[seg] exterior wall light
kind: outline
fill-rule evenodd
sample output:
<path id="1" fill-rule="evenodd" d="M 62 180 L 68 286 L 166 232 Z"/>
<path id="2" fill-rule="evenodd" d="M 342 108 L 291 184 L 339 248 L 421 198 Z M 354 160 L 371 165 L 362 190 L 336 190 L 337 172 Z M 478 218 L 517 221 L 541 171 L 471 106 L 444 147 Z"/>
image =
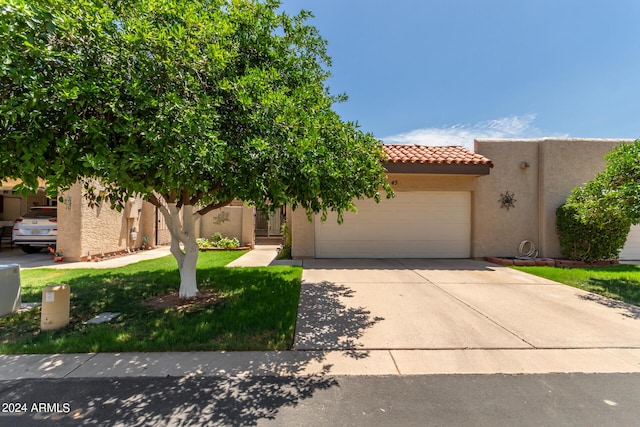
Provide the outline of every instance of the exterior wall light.
<path id="1" fill-rule="evenodd" d="M 72 197 L 70 196 L 66 196 L 64 200 L 64 203 L 67 209 L 70 210 L 71 208 L 72 201 Z"/>

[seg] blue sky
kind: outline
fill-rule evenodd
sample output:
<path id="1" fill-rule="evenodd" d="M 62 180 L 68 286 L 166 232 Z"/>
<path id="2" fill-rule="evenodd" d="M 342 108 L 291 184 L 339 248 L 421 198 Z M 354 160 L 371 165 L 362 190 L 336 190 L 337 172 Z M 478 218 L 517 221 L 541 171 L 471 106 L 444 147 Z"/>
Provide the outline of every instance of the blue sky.
<path id="1" fill-rule="evenodd" d="M 335 107 L 345 120 L 358 121 L 362 128 L 388 143 L 418 143 L 432 145 L 472 145 L 474 138 L 529 138 L 555 136 L 634 139 L 640 137 L 640 0 L 283 0 L 282 8 L 291 14 L 305 8 L 316 15 L 311 21 L 328 43 L 328 51 L 333 60 L 332 75 L 329 85 L 333 94 L 346 92 L 350 100 Z"/>

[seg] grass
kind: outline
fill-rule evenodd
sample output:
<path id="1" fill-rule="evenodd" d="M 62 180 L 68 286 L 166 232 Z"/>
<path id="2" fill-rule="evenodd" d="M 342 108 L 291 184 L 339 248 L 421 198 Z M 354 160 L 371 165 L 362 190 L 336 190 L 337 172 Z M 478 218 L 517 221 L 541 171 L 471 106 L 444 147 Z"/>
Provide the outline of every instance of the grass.
<path id="1" fill-rule="evenodd" d="M 226 264 L 244 253 L 240 251 L 201 252 L 198 263 L 198 276 L 199 290 L 213 290 L 217 295 L 216 303 L 199 308 L 181 309 L 173 308 L 153 309 L 144 304 L 148 299 L 178 290 L 179 276 L 175 259 L 170 257 L 141 262 L 112 270 L 92 269 L 34 269 L 21 271 L 22 302 L 42 302 L 42 287 L 52 284 L 66 283 L 71 289 L 70 325 L 57 331 L 40 332 L 40 308 L 0 318 L 0 354 L 29 353 L 66 353 L 148 351 L 261 350 L 282 350 L 291 348 L 295 325 L 302 270 L 297 267 L 225 268 Z M 112 322 L 98 325 L 86 325 L 85 322 L 101 312 L 119 312 L 123 314 Z"/>
<path id="2" fill-rule="evenodd" d="M 640 306 L 640 266 L 634 265 L 619 265 L 615 266 L 578 268 L 534 267 L 512 267 L 516 269 L 591 292 L 632 304 Z"/>

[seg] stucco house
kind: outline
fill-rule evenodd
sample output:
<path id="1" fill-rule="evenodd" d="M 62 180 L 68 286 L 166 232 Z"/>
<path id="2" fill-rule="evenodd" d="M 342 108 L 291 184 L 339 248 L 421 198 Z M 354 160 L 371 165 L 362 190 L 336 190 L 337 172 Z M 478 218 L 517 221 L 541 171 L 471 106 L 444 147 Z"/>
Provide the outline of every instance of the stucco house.
<path id="1" fill-rule="evenodd" d="M 78 183 L 62 195 L 64 202 L 58 205 L 58 247 L 63 248 L 66 259 L 84 261 L 123 251 L 139 249 L 143 244 L 152 246 L 169 244 L 171 237 L 163 216 L 153 205 L 138 198 L 131 198 L 121 212 L 111 209 L 107 201 L 101 206 L 89 207 L 82 195 L 82 186 Z M 196 230 L 201 237 L 208 237 L 217 231 L 228 237 L 237 237 L 243 244 L 253 244 L 254 234 L 254 211 L 240 202 L 234 202 L 229 206 L 210 213 L 196 220 Z"/>
<path id="2" fill-rule="evenodd" d="M 332 214 L 324 224 L 317 216 L 309 223 L 304 212 L 295 211 L 290 213 L 292 236 L 292 254 L 293 258 L 372 257 L 481 258 L 488 256 L 516 256 L 521 241 L 529 240 L 535 244 L 541 257 L 560 257 L 561 253 L 555 225 L 555 211 L 566 199 L 572 189 L 594 178 L 605 167 L 603 156 L 622 141 L 603 139 L 564 139 L 546 138 L 521 140 L 476 140 L 474 152 L 458 147 L 433 147 L 410 145 L 386 145 L 388 178 L 396 194 L 395 198 L 383 201 L 378 205 L 369 200 L 357 200 L 358 214 L 346 213 L 343 225 L 338 225 Z M 635 226 L 621 255 L 621 259 L 640 259 L 640 230 Z"/>
<path id="3" fill-rule="evenodd" d="M 556 258 L 561 256 L 555 224 L 555 211 L 574 188 L 592 179 L 605 165 L 603 156 L 622 141 L 612 139 L 582 139 L 546 138 L 542 139 L 504 140 L 477 139 L 473 151 L 453 146 L 386 145 L 388 179 L 396 194 L 396 198 L 384 199 L 378 204 L 370 200 L 356 200 L 357 213 L 346 212 L 343 224 L 339 225 L 331 212 L 324 223 L 317 215 L 309 222 L 305 212 L 288 208 L 268 218 L 239 201 L 197 219 L 199 236 L 208 237 L 217 231 L 228 237 L 236 237 L 243 244 L 255 244 L 257 238 L 280 235 L 280 229 L 286 218 L 292 236 L 292 257 L 297 258 L 400 258 L 482 258 L 488 256 L 515 256 L 522 240 L 534 242 L 540 256 Z M 108 205 L 90 208 L 83 199 L 81 185 L 76 185 L 62 195 L 65 202 L 58 205 L 58 246 L 63 248 L 67 259 L 81 260 L 139 247 L 146 242 L 152 245 L 169 243 L 170 237 L 163 219 L 154 206 L 139 199 L 131 199 L 122 213 L 111 210 Z M 6 216 L 18 216 L 33 204 L 49 203 L 42 192 L 22 199 L 10 194 L 11 183 L 5 183 L 4 211 Z M 620 259 L 640 259 L 640 227 L 633 226 Z"/>

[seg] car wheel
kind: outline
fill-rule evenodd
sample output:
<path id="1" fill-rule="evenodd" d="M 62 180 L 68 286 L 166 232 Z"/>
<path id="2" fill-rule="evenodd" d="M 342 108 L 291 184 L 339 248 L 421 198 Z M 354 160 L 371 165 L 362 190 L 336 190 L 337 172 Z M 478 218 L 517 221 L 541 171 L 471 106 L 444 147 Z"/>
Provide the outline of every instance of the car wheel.
<path id="1" fill-rule="evenodd" d="M 40 247 L 36 247 L 28 245 L 20 245 L 20 249 L 21 248 L 23 252 L 30 254 L 41 252 L 40 251 L 44 248 Z"/>

